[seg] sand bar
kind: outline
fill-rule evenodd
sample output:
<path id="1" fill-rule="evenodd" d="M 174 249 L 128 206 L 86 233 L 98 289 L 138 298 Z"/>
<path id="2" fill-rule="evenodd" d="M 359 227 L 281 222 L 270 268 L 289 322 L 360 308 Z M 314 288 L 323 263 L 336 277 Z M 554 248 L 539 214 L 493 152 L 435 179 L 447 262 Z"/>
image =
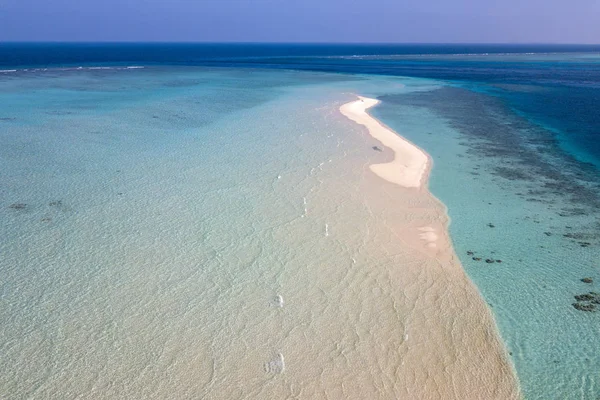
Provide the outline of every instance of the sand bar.
<path id="1" fill-rule="evenodd" d="M 449 221 L 444 205 L 427 190 L 427 177 L 431 164 L 429 155 L 369 115 L 366 110 L 379 102 L 374 99 L 360 97 L 359 100 L 342 105 L 339 109 L 343 115 L 367 128 L 370 135 L 385 147 L 380 157 L 390 159 L 389 148 L 394 152 L 392 162 L 373 164 L 369 169 L 377 175 L 370 179 L 367 174 L 362 188 L 365 201 L 380 225 L 391 230 L 390 240 L 378 239 L 376 244 L 385 252 L 391 253 L 394 267 L 386 272 L 387 281 L 379 280 L 398 310 L 395 316 L 404 329 L 405 336 L 397 348 L 393 347 L 393 330 L 391 326 L 382 341 L 388 344 L 387 362 L 394 366 L 389 378 L 394 380 L 393 394 L 398 398 L 433 399 L 520 399 L 521 395 L 517 378 L 509 356 L 501 340 L 493 315 L 475 286 L 466 275 L 454 251 L 447 229 Z"/>
<path id="2" fill-rule="evenodd" d="M 376 174 L 387 181 L 409 188 L 418 188 L 422 185 L 429 162 L 427 154 L 410 142 L 395 133 L 368 114 L 366 110 L 378 104 L 379 100 L 359 96 L 359 100 L 344 104 L 340 109 L 341 113 L 353 121 L 366 127 L 371 135 L 385 146 L 391 149 L 395 155 L 393 161 L 386 163 L 370 165 L 370 169 Z"/>

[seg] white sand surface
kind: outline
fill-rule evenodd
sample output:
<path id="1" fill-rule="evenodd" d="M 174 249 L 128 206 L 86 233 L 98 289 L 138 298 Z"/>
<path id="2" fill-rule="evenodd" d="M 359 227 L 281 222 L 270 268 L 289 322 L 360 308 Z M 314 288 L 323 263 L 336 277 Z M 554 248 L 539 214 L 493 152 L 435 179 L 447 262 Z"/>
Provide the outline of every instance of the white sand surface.
<path id="1" fill-rule="evenodd" d="M 374 99 L 360 97 L 359 100 L 342 105 L 339 109 L 343 115 L 367 128 L 370 135 L 385 147 L 380 157 L 390 159 L 389 148 L 394 153 L 392 162 L 371 164 L 369 169 L 377 175 L 370 178 L 365 174 L 362 189 L 365 206 L 377 219 L 381 230 L 371 227 L 378 237 L 373 246 L 381 248 L 391 262 L 385 272 L 386 279 L 378 279 L 378 284 L 394 305 L 395 313 L 390 313 L 389 318 L 395 318 L 405 333 L 398 346 L 391 323 L 386 323 L 387 330 L 380 333 L 379 342 L 390 346 L 379 354 L 377 363 L 389 365 L 390 371 L 381 371 L 393 381 L 395 398 L 428 399 L 521 399 L 519 385 L 512 364 L 501 340 L 493 315 L 475 286 L 466 275 L 454 250 L 448 232 L 449 219 L 444 205 L 430 193 L 427 187 L 427 178 L 432 164 L 429 155 L 369 115 L 366 110 L 379 102 Z"/>
<path id="2" fill-rule="evenodd" d="M 380 123 L 379 121 L 369 115 L 366 110 L 378 104 L 378 100 L 359 96 L 359 100 L 344 104 L 340 109 L 341 113 L 357 123 L 365 126 L 373 137 L 379 141 L 386 147 L 390 148 L 395 154 L 393 161 L 387 163 L 370 165 L 370 167 L 373 172 L 382 178 L 390 182 L 395 183 L 408 188 L 418 188 L 422 185 L 429 162 L 428 156 L 419 148 Z"/>

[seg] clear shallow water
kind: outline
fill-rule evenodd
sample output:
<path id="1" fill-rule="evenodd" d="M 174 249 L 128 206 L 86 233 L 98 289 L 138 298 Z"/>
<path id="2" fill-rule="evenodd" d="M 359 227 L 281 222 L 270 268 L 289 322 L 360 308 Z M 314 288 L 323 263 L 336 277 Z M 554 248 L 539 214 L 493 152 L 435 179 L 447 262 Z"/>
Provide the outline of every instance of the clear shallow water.
<path id="1" fill-rule="evenodd" d="M 409 313 L 411 304 L 391 304 L 393 297 L 405 297 L 391 277 L 397 259 L 408 251 L 388 239 L 389 232 L 378 229 L 380 212 L 365 202 L 362 168 L 382 156 L 366 143 L 364 132 L 337 113 L 340 104 L 353 98 L 348 91 L 369 85 L 363 78 L 289 72 L 166 68 L 116 72 L 62 71 L 21 80 L 26 91 L 16 90 L 12 79 L 2 94 L 12 117 L 3 130 L 2 163 L 2 299 L 0 340 L 5 368 L 0 380 L 0 390 L 10 398 L 199 398 L 321 397 L 328 394 L 346 398 L 362 398 L 408 390 L 397 387 L 393 375 L 408 347 L 390 354 L 389 349 L 402 348 L 410 324 L 398 317 L 398 307 Z"/>
<path id="2" fill-rule="evenodd" d="M 436 162 L 431 181 L 431 190 L 445 202 L 452 221 L 450 229 L 455 246 L 466 270 L 492 308 L 517 370 L 525 396 L 530 399 L 559 398 L 587 399 L 595 397 L 599 391 L 596 373 L 600 365 L 597 314 L 578 311 L 572 305 L 575 295 L 597 290 L 597 284 L 582 283 L 581 278 L 590 277 L 598 281 L 598 178 L 590 169 L 560 155 L 556 150 L 556 143 L 536 137 L 532 127 L 501 107 L 491 104 L 481 110 L 469 102 L 487 102 L 462 89 L 440 89 L 440 93 L 431 92 L 413 96 L 384 97 L 382 107 L 374 112 L 391 126 L 426 148 Z M 488 264 L 487 259 L 503 261 Z"/>
<path id="3" fill-rule="evenodd" d="M 260 319 L 273 332 L 281 322 L 270 314 L 285 286 L 284 304 L 294 304 L 291 285 L 282 284 L 282 268 L 303 270 L 318 242 L 306 239 L 324 234 L 326 217 L 299 235 L 309 252 L 294 251 L 296 244 L 279 240 L 290 232 L 276 232 L 302 216 L 311 189 L 343 172 L 338 166 L 333 176 L 312 176 L 360 144 L 350 143 L 340 153 L 340 138 L 348 137 L 348 127 L 336 119 L 336 105 L 357 93 L 384 100 L 374 114 L 428 151 L 436 162 L 430 189 L 450 208 L 452 238 L 463 264 L 493 310 L 516 367 L 526 398 L 594 398 L 598 396 L 598 314 L 573 309 L 573 296 L 595 290 L 598 276 L 598 198 L 596 97 L 599 71 L 594 57 L 555 55 L 513 56 L 473 64 L 471 59 L 400 63 L 377 57 L 374 63 L 337 61 L 324 67 L 321 58 L 305 60 L 303 64 L 262 60 L 249 66 L 315 69 L 383 75 L 348 75 L 248 69 L 203 69 L 157 66 L 140 70 L 21 71 L 0 74 L 0 94 L 2 233 L 2 319 L 10 322 L 2 328 L 1 347 L 11 368 L 1 386 L 16 397 L 48 396 L 57 385 L 67 389 L 123 393 L 125 366 L 146 370 L 128 389 L 160 394 L 160 385 L 147 385 L 169 369 L 190 377 L 186 366 L 211 354 L 187 351 L 180 343 L 204 343 L 221 330 L 235 331 Z M 253 362 L 275 373 L 294 358 L 279 358 L 280 344 L 261 328 L 252 330 L 257 343 L 269 343 L 254 354 Z M 240 321 L 225 318 L 204 330 L 202 315 L 225 315 L 236 303 Z M 385 74 L 403 74 L 453 80 L 398 79 Z M 343 249 L 321 262 L 354 257 Z M 493 264 L 471 260 L 478 256 L 503 260 Z M 103 367 L 84 373 L 90 361 Z M 222 292 L 233 294 L 231 302 L 222 303 Z M 217 341 L 209 352 L 230 345 Z M 326 303 L 316 293 L 314 308 Z M 595 278 L 593 285 L 579 281 L 585 276 Z M 356 167 L 354 158 L 345 165 L 348 172 Z M 56 371 L 81 371 L 71 377 Z M 335 207 L 322 215 L 337 214 Z M 360 156 L 367 163 L 369 152 Z M 240 352 L 249 344 L 239 343 Z"/>
<path id="4" fill-rule="evenodd" d="M 244 314 L 265 322 L 265 312 L 275 311 L 269 304 L 279 291 L 273 279 L 262 279 L 257 264 L 281 269 L 280 261 L 270 258 L 285 255 L 271 250 L 270 230 L 289 219 L 290 207 L 277 207 L 266 220 L 252 217 L 268 200 L 278 176 L 285 170 L 288 154 L 277 154 L 284 147 L 272 135 L 297 134 L 295 130 L 273 132 L 274 115 L 259 122 L 244 111 L 276 98 L 276 77 L 216 72 L 140 71 L 131 76 L 100 76 L 66 73 L 21 82 L 30 89 L 24 93 L 9 87 L 1 104 L 12 104 L 10 126 L 3 129 L 2 166 L 3 237 L 2 246 L 2 320 L 3 373 L 2 392 L 13 398 L 66 398 L 70 392 L 93 398 L 96 392 L 107 396 L 163 397 L 168 375 L 187 383 L 173 392 L 184 398 L 191 393 L 201 394 L 208 382 L 199 380 L 190 386 L 190 377 L 211 377 L 204 369 L 219 368 L 204 360 L 218 358 L 211 354 L 234 344 L 220 343 L 217 332 L 236 329 L 233 325 L 247 323 Z M 13 104 L 36 104 L 35 112 Z M 264 353 L 259 369 L 272 355 Z M 26 204 L 25 208 L 10 207 L 14 202 Z M 197 84 L 195 78 L 215 84 Z M 252 341 L 251 334 L 239 337 Z M 213 313 L 222 318 L 206 318 Z M 268 332 L 260 338 L 268 340 Z"/>

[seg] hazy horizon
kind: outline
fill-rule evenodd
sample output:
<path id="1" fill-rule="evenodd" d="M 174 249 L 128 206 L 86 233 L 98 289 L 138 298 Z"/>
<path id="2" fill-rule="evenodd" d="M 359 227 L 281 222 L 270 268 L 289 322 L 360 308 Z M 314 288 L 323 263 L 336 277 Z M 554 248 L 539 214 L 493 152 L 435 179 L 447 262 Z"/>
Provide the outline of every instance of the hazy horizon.
<path id="1" fill-rule="evenodd" d="M 6 43 L 25 44 L 111 44 L 230 44 L 234 45 L 238 44 L 277 45 L 287 45 L 291 44 L 298 45 L 449 45 L 498 46 L 508 45 L 515 46 L 526 46 L 530 45 L 549 46 L 596 46 L 600 45 L 600 41 L 596 43 L 568 42 L 467 42 L 381 42 L 373 41 L 369 42 L 335 41 L 308 42 L 300 41 L 195 41 L 173 40 L 143 40 L 99 41 L 57 40 L 1 40 L 0 44 Z"/>
<path id="2" fill-rule="evenodd" d="M 353 2 L 309 0 L 294 3 L 283 0 L 229 0 L 225 1 L 209 0 L 194 2 L 187 0 L 106 0 L 102 2 L 86 1 L 75 3 L 70 0 L 56 0 L 50 3 L 39 0 L 0 0 L 0 41 L 37 42 L 173 42 L 247 43 L 385 43 L 406 44 L 410 43 L 485 44 L 598 44 L 600 37 L 600 3 L 593 0 L 583 0 L 575 5 L 553 0 L 548 1 L 532 0 L 524 4 L 517 0 L 507 0 L 501 4 L 464 0 L 447 1 L 435 0 L 425 3 L 414 0 L 406 0 L 400 3 L 389 0 L 373 0 L 369 2 Z"/>

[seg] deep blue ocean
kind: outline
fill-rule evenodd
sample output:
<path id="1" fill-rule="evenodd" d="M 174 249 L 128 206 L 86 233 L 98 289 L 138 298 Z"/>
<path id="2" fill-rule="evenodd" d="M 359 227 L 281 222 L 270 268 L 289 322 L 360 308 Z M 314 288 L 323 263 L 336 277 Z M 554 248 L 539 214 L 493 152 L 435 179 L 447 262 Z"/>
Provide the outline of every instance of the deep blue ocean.
<path id="1" fill-rule="evenodd" d="M 320 266 L 346 262 L 358 269 L 369 228 L 342 240 L 343 223 L 372 218 L 363 208 L 340 212 L 337 204 L 362 204 L 362 194 L 346 183 L 361 176 L 359 168 L 380 155 L 338 114 L 338 107 L 358 94 L 382 100 L 371 114 L 427 151 L 434 161 L 429 190 L 449 208 L 451 240 L 462 265 L 490 307 L 527 399 L 597 399 L 600 394 L 600 294 L 600 75 L 600 45 L 447 45 L 119 44 L 0 43 L 0 191 L 3 240 L 0 244 L 0 317 L 11 321 L 0 329 L 0 349 L 12 368 L 0 380 L 0 388 L 16 398 L 51 398 L 63 393 L 85 393 L 82 398 L 96 398 L 99 389 L 109 398 L 147 392 L 149 399 L 182 387 L 161 375 L 182 360 L 180 375 L 199 387 L 192 393 L 233 398 L 239 393 L 223 377 L 215 387 L 194 377 L 211 377 L 240 364 L 237 353 L 264 360 L 249 349 L 290 339 L 272 334 L 281 326 L 303 326 L 298 344 L 314 335 L 312 320 L 330 334 L 326 311 L 338 313 L 335 295 L 327 299 L 318 279 L 328 280 Z M 273 307 L 281 307 L 305 302 L 308 321 L 294 319 L 303 313 L 272 315 Z M 267 373 L 284 371 L 284 354 L 274 347 L 266 362 Z M 366 275 L 356 275 L 356 283 L 369 282 L 369 268 L 380 252 L 374 239 Z M 338 292 L 350 309 L 361 307 L 347 288 Z M 122 366 L 137 366 L 147 375 L 132 384 L 131 373 Z M 339 254 L 326 247 L 322 234 L 339 241 Z M 236 332 L 251 331 L 238 343 L 220 332 Z M 180 349 L 182 334 L 195 350 Z M 221 366 L 197 361 L 226 359 Z M 210 271 L 199 279 L 196 264 Z M 263 294 L 276 302 L 263 308 Z M 244 382 L 247 371 L 242 368 L 236 382 Z M 232 348 L 226 357 L 213 349 Z M 296 281 L 306 282 L 307 288 L 295 288 Z M 307 357 L 330 357 L 328 352 Z"/>
<path id="2" fill-rule="evenodd" d="M 487 84 L 491 94 L 500 98 L 510 107 L 535 122 L 554 130 L 566 150 L 581 160 L 600 166 L 600 113 L 596 110 L 600 100 L 600 45 L 451 45 L 437 44 L 423 45 L 359 44 L 355 45 L 267 44 L 111 44 L 1 43 L 0 48 L 0 70 L 63 67 L 122 65 L 132 64 L 237 67 L 308 70 L 340 73 L 408 76 Z"/>

